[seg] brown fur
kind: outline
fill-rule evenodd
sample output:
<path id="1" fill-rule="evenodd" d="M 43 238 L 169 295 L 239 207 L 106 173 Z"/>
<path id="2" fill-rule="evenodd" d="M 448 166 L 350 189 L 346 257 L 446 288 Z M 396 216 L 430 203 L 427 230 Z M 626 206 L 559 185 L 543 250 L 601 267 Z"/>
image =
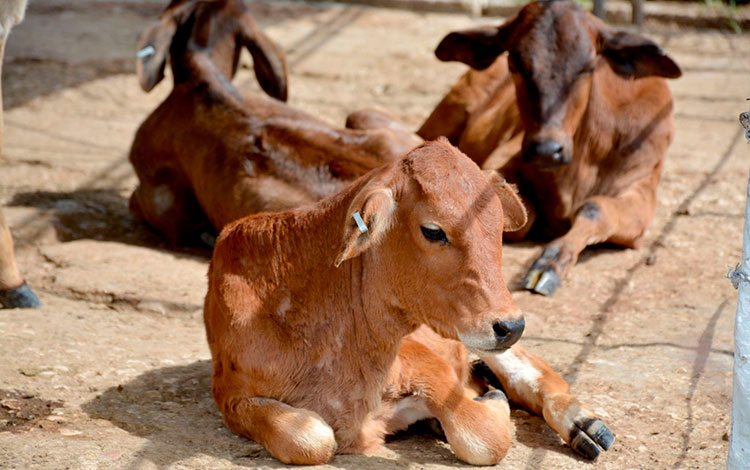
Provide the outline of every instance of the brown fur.
<path id="1" fill-rule="evenodd" d="M 169 56 L 175 81 L 173 91 L 138 129 L 131 149 L 130 158 L 141 183 L 131 198 L 131 211 L 161 232 L 173 243 L 189 239 L 211 226 L 219 231 L 227 223 L 249 214 L 286 209 L 317 200 L 334 192 L 371 169 L 402 154 L 422 142 L 419 138 L 375 112 L 363 112 L 353 125 L 361 129 L 337 129 L 277 101 L 255 96 L 242 97 L 229 81 L 237 68 L 240 46 L 246 45 L 253 54 L 256 75 L 265 90 L 281 100 L 286 98 L 286 67 L 283 52 L 258 30 L 240 0 L 224 0 L 215 2 L 173 1 L 158 22 L 142 34 L 138 48 L 153 46 L 156 52 L 140 61 L 138 70 L 142 85 L 147 91 L 161 79 L 164 62 Z"/>
<path id="2" fill-rule="evenodd" d="M 569 1 L 531 3 L 501 27 L 450 33 L 435 52 L 443 60 L 460 60 L 476 68 L 466 73 L 447 95 L 417 133 L 427 140 L 444 134 L 484 168 L 496 169 L 517 185 L 530 207 L 530 225 L 512 237 L 521 238 L 532 229 L 544 238 L 555 238 L 545 250 L 547 257 L 537 261 L 529 274 L 533 276 L 548 271 L 562 278 L 587 245 L 609 242 L 628 247 L 638 247 L 653 217 L 657 186 L 667 149 L 674 132 L 671 95 L 663 77 L 678 78 L 680 68 L 651 41 L 633 34 L 616 32 L 577 5 Z M 560 152 L 539 152 L 541 144 L 559 144 Z M 585 206 L 596 217 L 581 216 Z M 534 288 L 533 278 L 526 281 Z"/>
<path id="3" fill-rule="evenodd" d="M 526 357 L 525 372 L 511 365 L 507 381 L 512 390 L 542 390 L 523 404 L 541 413 L 552 397 L 564 397 L 577 406 L 564 381 L 543 362 L 516 347 L 506 350 L 520 335 L 502 336 L 498 332 L 519 324 L 521 317 L 501 277 L 502 229 L 523 225 L 523 206 L 510 185 L 482 173 L 475 164 L 444 140 L 420 146 L 401 159 L 376 169 L 321 202 L 290 211 L 246 217 L 226 226 L 218 239 L 210 267 L 204 317 L 213 363 L 212 394 L 230 430 L 263 444 L 279 461 L 298 464 L 323 464 L 335 453 L 368 453 L 380 446 L 384 435 L 403 429 L 417 419 L 434 415 L 440 422 L 457 457 L 470 463 L 488 465 L 501 461 L 511 442 L 508 402 L 494 399 L 474 400 L 478 393 L 469 377 L 467 348 L 487 359 L 493 370 L 502 366 L 510 355 Z M 438 227 L 446 234 L 445 242 L 427 238 L 422 227 Z M 572 405 L 561 410 L 576 419 L 591 417 L 590 412 Z M 550 414 L 550 422 L 570 435 L 575 426 L 572 421 L 559 425 L 560 413 Z M 351 216 L 358 211 L 368 228 L 362 233 Z"/>

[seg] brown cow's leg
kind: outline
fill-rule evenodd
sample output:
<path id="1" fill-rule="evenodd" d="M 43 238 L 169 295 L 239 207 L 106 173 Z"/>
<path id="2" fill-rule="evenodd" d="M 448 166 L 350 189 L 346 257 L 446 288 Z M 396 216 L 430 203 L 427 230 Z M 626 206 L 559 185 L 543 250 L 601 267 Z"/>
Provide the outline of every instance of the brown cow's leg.
<path id="1" fill-rule="evenodd" d="M 604 423 L 591 412 L 582 406 L 569 392 L 569 386 L 561 376 L 552 370 L 546 361 L 527 352 L 517 344 L 509 350 L 499 354 L 483 356 L 482 359 L 501 382 L 510 400 L 515 403 L 519 404 L 538 415 L 542 415 L 549 426 L 553 428 L 573 449 L 587 458 L 593 459 L 600 455 L 601 449 L 608 450 L 614 440 L 614 436 Z"/>
<path id="2" fill-rule="evenodd" d="M 2 210 L 0 207 L 0 290 L 5 290 L 19 287 L 23 283 L 23 279 L 18 270 L 14 255 L 12 238 Z"/>
<path id="3" fill-rule="evenodd" d="M 451 448 L 459 459 L 475 465 L 492 465 L 498 463 L 505 456 L 510 445 L 510 420 L 509 407 L 504 395 L 500 393 L 491 393 L 475 400 L 475 393 L 465 387 L 465 383 L 459 379 L 451 365 L 423 344 L 405 339 L 399 352 L 398 363 L 393 367 L 400 373 L 395 386 L 402 398 L 395 404 L 395 410 L 386 422 L 386 431 L 391 433 L 404 428 L 416 420 L 430 416 L 436 417 L 441 424 Z"/>
<path id="4" fill-rule="evenodd" d="M 220 405 L 227 426 L 234 432 L 260 443 L 276 458 L 283 463 L 301 465 L 319 465 L 327 463 L 334 454 L 337 446 L 333 430 L 317 413 L 306 409 L 296 408 L 279 401 L 269 398 L 254 397 L 229 399 Z"/>
<path id="5" fill-rule="evenodd" d="M 24 281 L 18 270 L 15 260 L 13 244 L 10 232 L 5 221 L 1 207 L 0 209 L 0 308 L 33 308 L 40 307 L 41 303 L 38 298 L 31 289 Z"/>
<path id="6" fill-rule="evenodd" d="M 42 306 L 39 299 L 25 283 L 17 268 L 14 253 L 13 241 L 3 213 L 0 207 L 0 308 L 29 308 Z M 5 43 L 11 25 L 0 25 L 3 30 L 0 34 L 0 77 L 2 74 L 2 65 Z M 2 92 L 0 88 L 0 151 L 2 147 L 3 139 L 2 118 Z"/>
<path id="7" fill-rule="evenodd" d="M 589 245 L 608 242 L 631 248 L 637 248 L 640 244 L 644 233 L 653 218 L 655 193 L 645 187 L 642 191 L 633 191 L 619 197 L 594 196 L 586 200 L 581 206 L 573 219 L 571 229 L 563 236 L 550 242 L 545 248 L 541 256 L 533 263 L 524 280 L 524 287 L 544 295 L 552 295 L 558 288 L 571 266 L 575 265 L 581 252 Z"/>

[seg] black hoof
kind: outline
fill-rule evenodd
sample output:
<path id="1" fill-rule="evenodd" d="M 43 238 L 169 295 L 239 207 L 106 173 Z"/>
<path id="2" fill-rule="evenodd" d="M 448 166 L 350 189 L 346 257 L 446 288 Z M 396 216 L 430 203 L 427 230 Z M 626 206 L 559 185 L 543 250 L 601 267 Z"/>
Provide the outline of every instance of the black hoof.
<path id="1" fill-rule="evenodd" d="M 214 248 L 216 243 L 217 237 L 216 235 L 208 232 L 202 232 L 199 237 L 202 243 L 203 243 L 210 248 Z"/>
<path id="2" fill-rule="evenodd" d="M 524 288 L 546 296 L 550 296 L 554 294 L 561 284 L 561 280 L 554 265 L 559 261 L 559 254 L 560 250 L 558 246 L 553 245 L 547 247 L 539 258 L 535 260 L 525 277 L 523 283 Z"/>
<path id="3" fill-rule="evenodd" d="M 503 391 L 495 389 L 496 390 L 491 390 L 485 393 L 483 396 L 474 398 L 475 401 L 494 400 L 499 400 L 503 401 L 508 402 L 507 397 Z"/>
<path id="4" fill-rule="evenodd" d="M 571 440 L 570 442 L 571 448 L 583 456 L 591 460 L 596 459 L 603 449 L 605 451 L 610 448 L 614 441 L 614 436 L 605 423 L 598 419 L 593 419 L 581 424 L 576 424 L 576 427 L 571 434 Z"/>
<path id="5" fill-rule="evenodd" d="M 0 305 L 4 308 L 36 308 L 41 307 L 41 303 L 38 298 L 27 284 L 24 282 L 22 285 L 14 289 L 0 290 Z"/>
<path id="6" fill-rule="evenodd" d="M 542 272 L 536 277 L 535 282 L 524 283 L 524 287 L 537 293 L 542 295 L 549 296 L 553 295 L 559 287 L 561 283 L 560 278 L 554 270 L 549 269 Z"/>

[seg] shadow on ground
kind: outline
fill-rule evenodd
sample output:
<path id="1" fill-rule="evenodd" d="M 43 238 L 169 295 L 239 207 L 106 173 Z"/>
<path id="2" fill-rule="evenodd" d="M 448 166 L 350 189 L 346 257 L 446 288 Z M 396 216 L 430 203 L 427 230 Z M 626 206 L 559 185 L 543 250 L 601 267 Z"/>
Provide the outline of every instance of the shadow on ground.
<path id="1" fill-rule="evenodd" d="M 140 468 L 143 461 L 150 461 L 161 468 L 196 456 L 205 455 L 232 462 L 236 465 L 254 467 L 287 468 L 284 464 L 276 460 L 259 444 L 235 435 L 226 428 L 210 394 L 211 363 L 207 359 L 186 365 L 167 367 L 151 370 L 126 383 L 108 389 L 81 408 L 93 419 L 104 419 L 131 434 L 148 440 L 136 453 L 129 468 Z M 440 463 L 454 467 L 468 467 L 456 459 L 446 444 L 434 434 L 429 426 L 416 426 L 408 432 L 399 434 L 388 439 L 386 451 L 380 456 L 337 455 L 328 465 L 346 469 L 375 468 L 382 464 L 392 468 L 408 467 L 416 463 Z M 573 454 L 541 419 L 519 410 L 513 410 L 513 419 L 517 442 L 528 447 Z"/>
<path id="2" fill-rule="evenodd" d="M 121 74 L 135 75 L 135 62 L 136 40 L 141 31 L 157 18 L 167 3 L 162 0 L 135 2 L 123 0 L 101 1 L 84 1 L 73 2 L 53 2 L 37 3 L 31 2 L 26 17 L 26 23 L 41 21 L 48 25 L 56 25 L 46 39 L 66 43 L 74 43 L 83 48 L 98 47 L 98 43 L 105 41 L 111 43 L 111 51 L 122 51 L 119 57 L 91 60 L 76 60 L 76 51 L 72 50 L 57 57 L 50 57 L 46 51 L 40 56 L 22 44 L 16 45 L 16 41 L 26 41 L 22 30 L 25 24 L 19 25 L 9 39 L 14 57 L 7 58 L 3 67 L 4 108 L 8 110 L 19 107 L 40 96 L 45 96 L 64 89 L 76 87 L 90 81 Z M 263 28 L 286 21 L 316 15 L 326 10 L 326 6 L 263 2 L 253 2 L 248 5 L 249 12 Z M 128 16 L 132 21 L 106 21 L 106 31 L 101 37 L 86 30 L 92 21 L 110 19 L 119 16 Z M 57 27 L 60 23 L 69 25 L 79 23 L 82 27 Z"/>
<path id="3" fill-rule="evenodd" d="M 31 218 L 13 227 L 21 235 L 18 239 L 18 246 L 37 243 L 42 236 L 42 232 L 49 226 L 45 223 L 38 223 L 46 214 L 58 240 L 64 242 L 86 239 L 115 242 L 131 245 L 158 249 L 172 253 L 210 258 L 211 250 L 206 246 L 176 246 L 168 244 L 162 236 L 131 215 L 128 209 L 128 200 L 121 195 L 119 191 L 112 189 L 80 189 L 75 191 L 63 192 L 37 191 L 16 194 L 7 205 L 11 207 L 32 207 L 38 209 L 43 215 Z"/>

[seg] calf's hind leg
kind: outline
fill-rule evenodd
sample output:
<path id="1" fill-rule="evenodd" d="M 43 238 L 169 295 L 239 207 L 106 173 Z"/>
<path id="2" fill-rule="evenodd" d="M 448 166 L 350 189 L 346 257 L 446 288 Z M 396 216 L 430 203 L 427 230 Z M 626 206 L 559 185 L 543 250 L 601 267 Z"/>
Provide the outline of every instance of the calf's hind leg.
<path id="1" fill-rule="evenodd" d="M 307 465 L 318 465 L 327 463 L 335 452 L 337 445 L 332 428 L 314 411 L 294 407 L 274 399 L 257 397 L 239 398 L 229 399 L 219 404 L 227 426 L 234 432 L 262 444 L 275 458 L 286 464 Z"/>
<path id="2" fill-rule="evenodd" d="M 195 244 L 201 240 L 204 233 L 212 233 L 213 229 L 192 191 L 187 185 L 179 183 L 177 178 L 162 175 L 156 184 L 143 180 L 130 197 L 130 211 L 133 216 L 143 221 L 164 235 L 169 242 L 174 245 L 181 243 Z"/>

